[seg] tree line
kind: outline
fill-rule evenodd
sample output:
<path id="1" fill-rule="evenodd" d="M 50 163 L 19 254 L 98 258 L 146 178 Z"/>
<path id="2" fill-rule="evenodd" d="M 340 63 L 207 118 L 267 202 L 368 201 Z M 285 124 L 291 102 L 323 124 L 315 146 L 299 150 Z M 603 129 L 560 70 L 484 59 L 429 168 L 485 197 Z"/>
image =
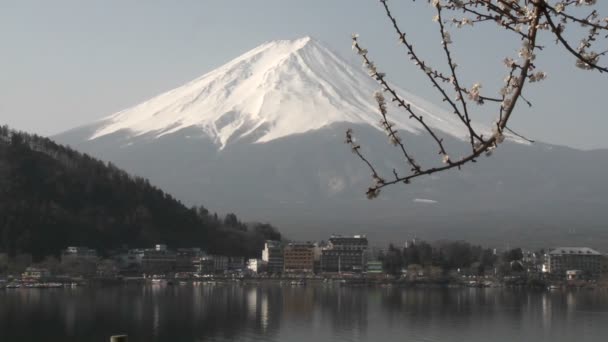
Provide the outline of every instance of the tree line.
<path id="1" fill-rule="evenodd" d="M 190 208 L 141 177 L 132 176 L 115 166 L 56 143 L 50 139 L 12 130 L 7 126 L 0 126 L 0 253 L 6 253 L 11 257 L 25 252 L 39 260 L 49 255 L 58 255 L 61 249 L 69 245 L 81 245 L 96 249 L 101 252 L 124 247 L 148 247 L 160 242 L 176 247 L 201 247 L 212 253 L 251 257 L 258 256 L 266 239 L 280 239 L 281 235 L 276 228 L 269 224 L 241 222 L 234 213 L 221 217 L 201 206 Z"/>
<path id="2" fill-rule="evenodd" d="M 388 273 L 397 274 L 410 265 L 418 265 L 422 267 L 435 266 L 445 271 L 454 270 L 480 275 L 489 275 L 498 272 L 504 274 L 513 271 L 522 271 L 524 254 L 521 248 L 513 248 L 498 254 L 494 249 L 485 248 L 462 241 L 440 242 L 432 244 L 422 241 L 408 244 L 405 248 L 398 248 L 391 244 L 387 250 L 379 255 L 379 260 L 381 260 L 384 268 Z M 537 255 L 543 255 L 542 251 Z"/>

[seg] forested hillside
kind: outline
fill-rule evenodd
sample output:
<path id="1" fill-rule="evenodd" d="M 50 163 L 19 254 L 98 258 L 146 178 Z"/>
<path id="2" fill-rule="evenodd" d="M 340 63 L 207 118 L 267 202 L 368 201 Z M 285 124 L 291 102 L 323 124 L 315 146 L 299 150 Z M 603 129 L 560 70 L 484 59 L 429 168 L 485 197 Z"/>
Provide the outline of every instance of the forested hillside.
<path id="1" fill-rule="evenodd" d="M 0 130 L 0 251 L 14 255 L 28 252 L 38 259 L 48 255 L 56 254 L 68 245 L 83 245 L 103 251 L 123 247 L 148 247 L 160 242 L 176 247 L 202 247 L 211 252 L 229 255 L 252 256 L 259 254 L 265 238 L 280 239 L 280 234 L 269 224 L 242 224 L 233 213 L 221 218 L 203 208 L 188 208 L 168 194 L 150 184 L 146 179 L 132 176 L 114 166 L 54 143 L 50 139 L 11 130 L 5 125 Z"/>

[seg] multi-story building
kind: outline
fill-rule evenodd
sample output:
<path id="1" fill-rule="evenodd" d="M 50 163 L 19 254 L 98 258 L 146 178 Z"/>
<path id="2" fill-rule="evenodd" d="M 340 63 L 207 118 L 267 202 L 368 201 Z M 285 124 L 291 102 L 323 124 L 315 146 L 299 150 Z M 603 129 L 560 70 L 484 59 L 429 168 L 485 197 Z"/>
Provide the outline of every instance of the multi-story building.
<path id="1" fill-rule="evenodd" d="M 263 270 L 263 263 L 261 259 L 248 259 L 247 264 L 247 270 L 252 273 L 255 274 L 261 273 Z"/>
<path id="2" fill-rule="evenodd" d="M 198 269 L 198 264 L 200 260 L 204 253 L 200 248 L 178 248 L 176 255 L 176 266 L 175 268 L 176 272 L 196 272 Z"/>
<path id="3" fill-rule="evenodd" d="M 321 266 L 322 272 L 353 272 L 358 273 L 363 271 L 363 267 L 365 263 L 365 253 L 360 250 L 332 249 L 327 249 L 322 251 Z"/>
<path id="4" fill-rule="evenodd" d="M 365 235 L 345 236 L 334 236 L 329 239 L 328 247 L 322 251 L 321 262 L 321 268 L 323 272 L 353 272 L 358 273 L 364 271 L 364 267 L 366 263 L 368 245 L 368 241 Z"/>
<path id="5" fill-rule="evenodd" d="M 368 247 L 368 241 L 365 235 L 344 236 L 336 235 L 332 235 L 329 240 L 329 244 L 328 245 L 329 249 L 355 250 L 367 251 Z"/>
<path id="6" fill-rule="evenodd" d="M 212 256 L 214 263 L 214 272 L 217 273 L 222 273 L 226 272 L 229 268 L 230 262 L 230 258 L 226 256 L 219 255 L 216 255 Z"/>
<path id="7" fill-rule="evenodd" d="M 79 247 L 71 246 L 66 248 L 62 253 L 62 261 L 65 257 L 66 259 L 75 258 L 85 260 L 97 261 L 97 254 L 96 250 L 85 247 Z"/>
<path id="8" fill-rule="evenodd" d="M 142 269 L 143 273 L 152 274 L 162 274 L 175 271 L 176 261 L 176 253 L 168 250 L 166 245 L 159 244 L 153 249 L 147 249 L 143 250 L 142 263 Z"/>
<path id="9" fill-rule="evenodd" d="M 384 273 L 382 261 L 374 260 L 373 261 L 369 260 L 371 261 L 367 261 L 366 267 L 366 271 L 368 275 L 380 275 Z"/>
<path id="10" fill-rule="evenodd" d="M 315 254 L 314 252 L 315 246 L 309 243 L 289 243 L 284 249 L 283 257 L 284 263 L 284 273 L 313 273 L 314 269 Z"/>
<path id="11" fill-rule="evenodd" d="M 608 278 L 608 256 L 603 254 L 600 263 L 600 267 L 601 277 L 606 278 Z"/>
<path id="12" fill-rule="evenodd" d="M 215 261 L 213 257 L 211 256 L 204 256 L 199 259 L 198 266 L 198 273 L 204 275 L 210 275 L 215 274 Z"/>
<path id="13" fill-rule="evenodd" d="M 118 264 L 121 272 L 130 273 L 141 273 L 142 265 L 142 261 L 145 249 L 128 249 L 127 253 L 123 253 L 118 256 Z"/>
<path id="14" fill-rule="evenodd" d="M 580 270 L 587 276 L 593 278 L 598 278 L 601 273 L 601 265 L 602 255 L 598 252 L 590 248 L 584 247 L 559 247 L 549 252 L 546 256 L 546 262 L 544 270 L 556 277 L 565 278 L 566 276 L 566 271 L 573 270 Z"/>
<path id="15" fill-rule="evenodd" d="M 243 271 L 246 267 L 246 261 L 244 257 L 236 257 L 232 256 L 234 257 L 229 257 L 228 262 L 228 269 L 232 271 Z"/>
<path id="16" fill-rule="evenodd" d="M 265 244 L 265 247 L 262 253 L 262 259 L 265 265 L 267 272 L 272 274 L 281 273 L 283 272 L 284 264 L 283 253 L 283 249 L 280 241 L 267 240 Z"/>

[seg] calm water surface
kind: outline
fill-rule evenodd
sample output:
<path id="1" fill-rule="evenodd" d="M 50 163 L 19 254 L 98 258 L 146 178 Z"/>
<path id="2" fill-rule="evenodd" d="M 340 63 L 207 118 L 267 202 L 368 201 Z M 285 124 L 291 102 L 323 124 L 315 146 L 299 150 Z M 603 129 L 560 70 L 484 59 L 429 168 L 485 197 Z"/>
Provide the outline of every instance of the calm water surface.
<path id="1" fill-rule="evenodd" d="M 132 341 L 420 341 L 466 341 L 470 342 L 529 341 L 608 341 L 608 291 L 550 292 L 501 289 L 443 289 L 351 288 L 317 285 L 298 287 L 281 286 L 277 284 L 251 285 L 217 284 L 193 286 L 133 285 L 102 288 L 50 289 L 45 290 L 25 289 L 0 290 L 0 341 L 101 341 L 108 342 L 110 334 L 127 333 Z"/>

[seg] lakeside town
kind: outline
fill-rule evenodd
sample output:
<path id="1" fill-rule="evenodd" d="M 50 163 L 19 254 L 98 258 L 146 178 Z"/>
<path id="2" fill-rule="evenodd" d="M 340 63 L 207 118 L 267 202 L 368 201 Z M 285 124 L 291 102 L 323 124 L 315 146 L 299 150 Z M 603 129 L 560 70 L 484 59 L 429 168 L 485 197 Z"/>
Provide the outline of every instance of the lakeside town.
<path id="1" fill-rule="evenodd" d="M 171 285 L 184 285 L 191 282 L 250 281 L 272 280 L 289 285 L 303 285 L 313 281 L 336 282 L 342 285 L 460 286 L 479 287 L 497 287 L 510 286 L 554 289 L 571 288 L 608 288 L 608 256 L 588 247 L 558 247 L 547 250 L 528 251 L 517 248 L 507 250 L 485 249 L 461 241 L 430 244 L 415 239 L 405 242 L 401 248 L 391 244 L 387 249 L 371 248 L 365 235 L 341 236 L 333 235 L 325 242 L 304 242 L 266 241 L 258 259 L 238 256 L 212 255 L 197 247 L 173 249 L 162 243 L 153 247 L 110 251 L 103 257 L 94 248 L 70 246 L 63 250 L 59 259 L 51 257 L 34 264 L 27 255 L 19 255 L 11 265 L 0 269 L 0 289 L 73 287 L 94 284 L 118 284 L 126 282 L 135 282 Z M 8 260 L 7 255 L 0 255 L 0 260 Z"/>

